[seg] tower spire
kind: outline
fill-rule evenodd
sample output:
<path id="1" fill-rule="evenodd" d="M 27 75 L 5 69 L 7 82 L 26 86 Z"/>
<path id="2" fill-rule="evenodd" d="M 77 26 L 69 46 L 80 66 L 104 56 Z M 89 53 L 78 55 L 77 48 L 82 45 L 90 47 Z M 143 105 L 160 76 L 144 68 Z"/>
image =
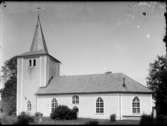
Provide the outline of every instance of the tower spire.
<path id="1" fill-rule="evenodd" d="M 40 21 L 40 13 L 39 15 L 40 8 L 37 8 L 37 24 L 36 25 L 34 34 L 30 50 L 32 52 L 41 51 L 43 53 L 48 53 L 48 51 L 44 36 L 42 28 Z"/>

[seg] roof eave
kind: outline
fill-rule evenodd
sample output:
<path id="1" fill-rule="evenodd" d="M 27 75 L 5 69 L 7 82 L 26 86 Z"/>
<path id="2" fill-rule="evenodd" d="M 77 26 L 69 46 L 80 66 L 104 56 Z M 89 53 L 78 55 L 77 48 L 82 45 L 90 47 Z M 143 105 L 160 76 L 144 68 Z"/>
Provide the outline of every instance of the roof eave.
<path id="1" fill-rule="evenodd" d="M 61 62 L 49 54 L 47 53 L 42 53 L 44 54 L 40 53 L 42 54 L 27 54 L 23 55 L 25 54 L 21 55 L 17 55 L 16 57 L 19 58 L 24 57 L 28 57 L 37 56 L 46 55 L 50 57 L 55 61 L 59 63 L 61 63 Z"/>
<path id="2" fill-rule="evenodd" d="M 150 94 L 154 93 L 150 91 L 151 92 L 144 92 L 140 91 L 142 92 L 128 91 L 125 92 L 121 91 L 108 91 L 104 92 L 74 92 L 60 93 L 36 93 L 36 95 L 63 95 L 76 94 L 103 94 L 116 93 L 130 94 Z"/>

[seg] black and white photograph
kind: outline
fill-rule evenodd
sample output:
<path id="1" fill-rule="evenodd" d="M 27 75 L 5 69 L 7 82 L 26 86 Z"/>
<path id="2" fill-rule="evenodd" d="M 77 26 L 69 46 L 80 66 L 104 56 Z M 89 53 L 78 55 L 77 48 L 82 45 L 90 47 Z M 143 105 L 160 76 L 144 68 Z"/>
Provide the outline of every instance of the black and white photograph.
<path id="1" fill-rule="evenodd" d="M 52 1 L 0 1 L 0 124 L 4 125 L 9 124 L 28 124 L 32 125 L 36 124 L 51 125 L 133 125 L 156 124 L 162 124 L 167 125 L 167 53 L 166 24 L 166 2 L 154 1 L 98 1 L 94 2 L 90 1 L 72 1 L 68 2 Z"/>

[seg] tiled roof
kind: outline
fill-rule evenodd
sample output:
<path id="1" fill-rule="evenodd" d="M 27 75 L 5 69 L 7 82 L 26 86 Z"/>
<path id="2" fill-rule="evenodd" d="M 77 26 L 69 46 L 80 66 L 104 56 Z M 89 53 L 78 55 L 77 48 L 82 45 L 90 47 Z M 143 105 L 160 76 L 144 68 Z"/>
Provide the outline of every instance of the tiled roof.
<path id="1" fill-rule="evenodd" d="M 100 74 L 86 75 L 68 76 L 61 76 L 53 78 L 53 80 L 45 87 L 40 87 L 36 94 L 38 95 L 51 94 L 60 94 L 79 93 L 112 93 L 116 92 L 129 93 L 152 93 L 152 91 L 147 88 L 143 85 L 127 76 L 121 73 L 108 73 L 104 74 Z M 123 85 L 123 78 L 125 78 L 125 88 Z"/>

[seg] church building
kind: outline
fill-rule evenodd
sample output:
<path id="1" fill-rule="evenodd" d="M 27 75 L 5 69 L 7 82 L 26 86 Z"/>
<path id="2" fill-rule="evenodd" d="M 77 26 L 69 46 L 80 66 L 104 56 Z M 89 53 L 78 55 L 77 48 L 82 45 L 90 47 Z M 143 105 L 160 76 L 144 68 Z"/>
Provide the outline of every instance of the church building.
<path id="1" fill-rule="evenodd" d="M 50 113 L 59 105 L 65 105 L 70 108 L 77 107 L 78 109 L 78 117 L 81 118 L 106 119 L 109 119 L 112 114 L 116 114 L 116 119 L 120 120 L 125 119 L 139 119 L 141 115 L 146 114 L 152 114 L 152 91 L 138 82 L 126 75 L 122 73 L 117 73 L 107 72 L 103 74 L 81 75 L 60 76 L 60 67 L 61 61 L 60 61 L 48 53 L 47 45 L 42 28 L 40 21 L 39 14 L 38 16 L 37 23 L 35 29 L 35 31 L 30 49 L 29 51 L 17 56 L 17 115 L 24 111 L 34 115 L 35 112 L 39 112 L 43 113 L 43 116 L 50 116 Z"/>

